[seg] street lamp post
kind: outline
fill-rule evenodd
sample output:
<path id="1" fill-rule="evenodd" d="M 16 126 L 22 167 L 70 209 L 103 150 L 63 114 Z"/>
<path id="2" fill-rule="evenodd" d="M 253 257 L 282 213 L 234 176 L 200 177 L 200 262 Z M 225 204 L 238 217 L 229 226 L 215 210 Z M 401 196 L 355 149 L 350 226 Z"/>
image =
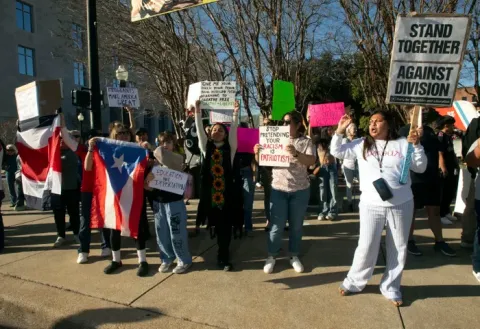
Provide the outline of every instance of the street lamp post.
<path id="1" fill-rule="evenodd" d="M 82 141 L 83 139 L 83 122 L 85 118 L 84 117 L 84 116 L 82 112 L 80 112 L 77 117 L 78 120 L 80 124 L 80 134 Z"/>
<path id="2" fill-rule="evenodd" d="M 126 69 L 124 65 L 119 65 L 119 66 L 116 71 L 116 77 L 119 82 L 120 88 L 125 88 L 126 86 L 129 74 L 128 70 Z M 123 108 L 120 108 L 122 124 L 124 123 L 124 115 Z"/>

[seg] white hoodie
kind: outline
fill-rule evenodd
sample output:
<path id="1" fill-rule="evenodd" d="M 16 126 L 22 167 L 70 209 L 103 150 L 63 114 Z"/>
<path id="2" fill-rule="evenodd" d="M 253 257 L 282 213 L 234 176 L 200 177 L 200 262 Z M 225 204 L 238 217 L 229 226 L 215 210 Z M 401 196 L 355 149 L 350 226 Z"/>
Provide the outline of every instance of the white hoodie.
<path id="1" fill-rule="evenodd" d="M 388 207 L 402 204 L 413 199 L 410 176 L 409 175 L 407 184 L 403 185 L 399 183 L 401 174 L 402 166 L 408 147 L 408 143 L 405 137 L 400 138 L 396 140 L 386 141 L 376 141 L 376 149 L 374 145 L 366 154 L 366 160 L 363 156 L 364 138 L 357 139 L 349 143 L 342 145 L 342 135 L 335 134 L 332 139 L 330 148 L 331 154 L 337 158 L 342 159 L 357 160 L 359 169 L 361 197 L 361 202 L 367 204 Z M 427 159 L 422 146 L 419 143 L 414 149 L 410 170 L 419 173 L 423 173 L 427 165 Z M 373 181 L 383 178 L 387 183 L 394 197 L 384 202 L 373 185 Z M 379 164 L 379 160 L 382 156 L 386 144 L 386 148 L 382 164 L 382 173 Z"/>

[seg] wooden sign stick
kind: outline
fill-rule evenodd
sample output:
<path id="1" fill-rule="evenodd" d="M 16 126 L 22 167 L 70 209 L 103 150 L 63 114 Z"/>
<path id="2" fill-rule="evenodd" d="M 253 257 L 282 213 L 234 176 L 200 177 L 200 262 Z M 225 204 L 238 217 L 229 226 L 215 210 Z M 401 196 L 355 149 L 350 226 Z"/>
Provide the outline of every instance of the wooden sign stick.
<path id="1" fill-rule="evenodd" d="M 414 151 L 414 146 L 409 142 L 406 156 L 402 165 L 402 169 L 400 179 L 400 184 L 407 184 L 408 180 L 410 167 L 412 159 L 412 155 Z M 417 130 L 422 123 L 419 121 L 419 117 L 421 121 L 421 106 L 415 106 L 413 112 L 411 119 L 411 123 L 410 132 L 411 133 Z"/>

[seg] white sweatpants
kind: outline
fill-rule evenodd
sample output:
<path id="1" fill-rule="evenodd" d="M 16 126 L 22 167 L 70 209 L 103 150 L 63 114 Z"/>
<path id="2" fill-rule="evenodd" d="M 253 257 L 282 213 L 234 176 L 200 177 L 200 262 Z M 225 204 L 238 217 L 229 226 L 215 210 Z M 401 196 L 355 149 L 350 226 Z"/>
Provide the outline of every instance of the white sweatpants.
<path id="1" fill-rule="evenodd" d="M 382 234 L 383 229 L 386 228 L 386 268 L 380 284 L 380 291 L 387 299 L 401 299 L 402 297 L 400 290 L 401 279 L 407 255 L 407 246 L 414 208 L 413 199 L 407 202 L 393 207 L 385 207 L 370 205 L 362 201 L 359 206 L 360 212 L 360 228 L 359 241 L 355 253 L 352 266 L 346 278 L 343 283 L 343 287 L 349 291 L 354 292 L 359 292 L 363 290 L 373 273 L 378 257 Z"/>

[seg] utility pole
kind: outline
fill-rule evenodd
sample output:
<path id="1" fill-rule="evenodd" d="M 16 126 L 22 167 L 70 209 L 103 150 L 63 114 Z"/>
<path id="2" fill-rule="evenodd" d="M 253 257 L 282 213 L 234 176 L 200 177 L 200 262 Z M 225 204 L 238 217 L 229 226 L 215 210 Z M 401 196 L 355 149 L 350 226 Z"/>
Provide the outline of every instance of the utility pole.
<path id="1" fill-rule="evenodd" d="M 99 73 L 98 44 L 97 25 L 96 4 L 96 0 L 86 0 L 87 12 L 87 24 L 88 46 L 88 56 L 89 78 L 89 83 L 91 95 L 91 106 L 90 119 L 91 129 L 95 129 L 102 132 L 101 111 L 101 103 L 100 82 Z"/>

